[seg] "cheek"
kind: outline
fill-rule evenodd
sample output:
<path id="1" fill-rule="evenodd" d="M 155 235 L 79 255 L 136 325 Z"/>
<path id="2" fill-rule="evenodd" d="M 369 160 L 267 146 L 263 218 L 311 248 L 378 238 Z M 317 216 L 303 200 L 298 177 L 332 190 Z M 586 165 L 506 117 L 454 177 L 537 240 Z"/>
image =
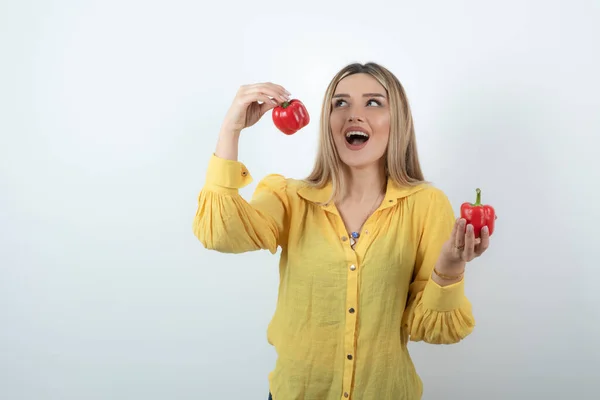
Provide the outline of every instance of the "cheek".
<path id="1" fill-rule="evenodd" d="M 381 113 L 383 114 L 376 115 L 372 120 L 372 121 L 378 130 L 385 130 L 389 131 L 390 123 L 390 118 L 388 114 L 386 113 Z"/>
<path id="2" fill-rule="evenodd" d="M 373 116 L 371 120 L 371 128 L 377 133 L 377 137 L 387 142 L 389 136 L 390 128 L 390 120 L 389 115 L 386 114 L 382 115 Z"/>
<path id="3" fill-rule="evenodd" d="M 340 113 L 335 113 L 335 112 L 331 114 L 330 119 L 330 124 L 332 131 L 335 136 L 342 130 L 344 123 L 344 116 Z"/>

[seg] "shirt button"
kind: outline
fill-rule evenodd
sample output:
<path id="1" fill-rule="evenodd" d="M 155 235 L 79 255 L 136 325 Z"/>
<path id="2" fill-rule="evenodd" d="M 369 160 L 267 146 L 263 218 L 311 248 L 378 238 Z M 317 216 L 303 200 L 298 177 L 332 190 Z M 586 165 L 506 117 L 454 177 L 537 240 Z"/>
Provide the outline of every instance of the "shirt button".
<path id="1" fill-rule="evenodd" d="M 354 308 L 350 308 L 349 310 L 349 314 L 350 312 L 351 314 L 355 312 L 355 309 Z"/>
<path id="2" fill-rule="evenodd" d="M 350 397 L 349 396 L 349 395 L 346 391 L 344 394 L 345 399 L 346 398 Z"/>
<path id="3" fill-rule="evenodd" d="M 350 270 L 354 271 L 356 268 L 356 266 L 355 265 L 351 265 L 350 268 Z"/>
<path id="4" fill-rule="evenodd" d="M 354 357 L 350 354 L 348 354 L 347 358 L 349 359 L 347 360 L 352 360 L 353 358 Z"/>
<path id="5" fill-rule="evenodd" d="M 345 236 L 342 236 L 341 239 L 342 241 L 346 241 L 349 239 Z"/>

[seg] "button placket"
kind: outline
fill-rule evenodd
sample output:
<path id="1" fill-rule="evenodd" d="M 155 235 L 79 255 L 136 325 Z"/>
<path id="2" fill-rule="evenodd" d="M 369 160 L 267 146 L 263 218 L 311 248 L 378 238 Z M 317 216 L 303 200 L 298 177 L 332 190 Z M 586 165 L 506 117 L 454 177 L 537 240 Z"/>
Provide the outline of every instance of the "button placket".
<path id="1" fill-rule="evenodd" d="M 346 310 L 347 314 L 346 321 L 344 347 L 346 351 L 345 357 L 346 361 L 344 368 L 343 383 L 344 396 L 348 398 L 351 391 L 352 379 L 354 374 L 355 364 L 354 359 L 356 351 L 357 313 L 358 299 L 358 281 L 359 277 L 358 270 L 358 255 L 353 250 L 352 256 L 347 259 L 348 263 L 346 303 Z"/>
<path id="2" fill-rule="evenodd" d="M 345 398 L 350 398 L 355 367 L 354 359 L 356 351 L 355 347 L 356 343 L 358 294 L 358 253 L 348 245 L 350 239 L 346 231 L 343 221 L 340 216 L 337 222 L 338 237 L 343 245 L 343 252 L 346 257 L 346 269 L 348 267 L 346 281 L 346 309 L 342 311 L 346 313 L 344 339 L 343 345 L 345 350 L 345 365 L 343 369 L 342 386 L 343 393 Z"/>

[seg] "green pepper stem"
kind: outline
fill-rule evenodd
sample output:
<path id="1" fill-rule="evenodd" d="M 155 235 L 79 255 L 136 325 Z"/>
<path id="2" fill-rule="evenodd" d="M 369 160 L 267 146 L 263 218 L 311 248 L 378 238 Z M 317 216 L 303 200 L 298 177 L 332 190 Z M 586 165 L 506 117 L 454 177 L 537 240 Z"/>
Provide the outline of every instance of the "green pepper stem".
<path id="1" fill-rule="evenodd" d="M 281 107 L 283 108 L 287 108 L 288 107 L 290 103 L 289 101 L 284 101 L 286 102 L 282 103 Z"/>
<path id="2" fill-rule="evenodd" d="M 474 206 L 478 206 L 481 205 L 481 192 L 480 188 L 477 188 L 476 191 L 476 203 L 475 201 Z"/>

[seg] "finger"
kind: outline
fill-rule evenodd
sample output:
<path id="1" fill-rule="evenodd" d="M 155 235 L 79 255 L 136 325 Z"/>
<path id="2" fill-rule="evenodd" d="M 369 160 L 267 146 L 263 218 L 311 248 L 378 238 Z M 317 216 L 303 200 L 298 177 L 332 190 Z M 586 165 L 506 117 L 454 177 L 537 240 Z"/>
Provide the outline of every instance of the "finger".
<path id="1" fill-rule="evenodd" d="M 272 88 L 266 87 L 259 84 L 249 85 L 241 86 L 237 94 L 238 99 L 247 99 L 249 95 L 253 95 L 255 97 L 262 95 L 266 95 L 271 97 L 280 102 L 282 102 L 286 99 L 284 94 Z M 253 99 L 251 102 L 256 100 Z"/>
<path id="2" fill-rule="evenodd" d="M 254 96 L 255 99 L 259 96 L 268 96 L 273 99 L 279 103 L 282 103 L 289 100 L 289 98 L 282 94 L 272 89 L 266 88 L 253 88 L 241 93 L 241 98 L 246 98 L 249 96 Z"/>
<path id="3" fill-rule="evenodd" d="M 289 97 L 290 95 L 291 97 L 291 93 L 282 86 L 281 85 L 270 82 L 266 82 L 258 86 L 263 86 L 268 87 L 280 93 Z"/>
<path id="4" fill-rule="evenodd" d="M 447 242 L 448 243 L 450 244 L 450 248 L 449 251 L 454 255 L 452 256 L 456 256 L 457 250 L 455 246 L 457 233 L 459 228 L 458 229 L 459 223 L 459 219 L 456 219 L 454 224 L 449 238 Z"/>
<path id="5" fill-rule="evenodd" d="M 460 218 L 458 222 L 457 230 L 454 243 L 456 248 L 460 251 L 462 251 L 465 246 L 465 231 L 466 221 L 464 218 Z"/>
<path id="6" fill-rule="evenodd" d="M 262 102 L 266 104 L 271 104 L 275 106 L 279 104 L 279 102 L 275 100 L 264 94 L 258 94 L 250 93 L 252 94 L 247 94 L 243 96 L 239 99 L 241 103 L 248 104 L 250 104 L 254 102 Z"/>
<path id="7" fill-rule="evenodd" d="M 450 243 L 456 244 L 456 241 L 457 233 L 459 229 L 459 225 L 460 219 L 456 219 L 455 222 L 455 223 L 451 232 L 450 239 Z"/>
<path id="8" fill-rule="evenodd" d="M 269 99 L 270 101 L 262 103 L 260 106 L 259 112 L 261 116 L 265 114 L 268 111 L 276 107 L 278 104 L 275 100 L 271 99 Z"/>
<path id="9" fill-rule="evenodd" d="M 489 246 L 490 240 L 489 229 L 486 225 L 481 230 L 480 238 L 481 240 L 480 244 L 477 247 L 475 251 L 477 255 L 481 255 L 484 251 L 486 251 Z"/>
<path id="10" fill-rule="evenodd" d="M 242 103 L 250 105 L 254 102 L 258 102 L 258 110 L 259 118 L 263 116 L 267 111 L 279 105 L 279 104 L 276 100 L 272 99 L 265 95 L 253 96 L 255 95 L 248 95 L 247 98 L 243 98 L 240 100 Z"/>
<path id="11" fill-rule="evenodd" d="M 467 231 L 465 235 L 465 239 L 464 258 L 462 258 L 466 261 L 471 261 L 474 257 L 475 240 L 474 233 L 473 225 L 469 224 L 468 226 L 467 224 Z"/>
<path id="12" fill-rule="evenodd" d="M 276 100 L 280 103 L 291 100 L 290 99 L 290 97 L 284 92 L 282 92 L 273 88 L 267 87 L 260 87 L 256 89 L 255 90 L 259 93 L 261 93 L 269 95 L 271 97 Z"/>
<path id="13" fill-rule="evenodd" d="M 279 85 L 274 84 L 269 82 L 249 85 L 244 92 L 244 94 L 253 93 L 264 93 L 283 102 L 289 100 L 291 95 L 286 89 Z"/>

